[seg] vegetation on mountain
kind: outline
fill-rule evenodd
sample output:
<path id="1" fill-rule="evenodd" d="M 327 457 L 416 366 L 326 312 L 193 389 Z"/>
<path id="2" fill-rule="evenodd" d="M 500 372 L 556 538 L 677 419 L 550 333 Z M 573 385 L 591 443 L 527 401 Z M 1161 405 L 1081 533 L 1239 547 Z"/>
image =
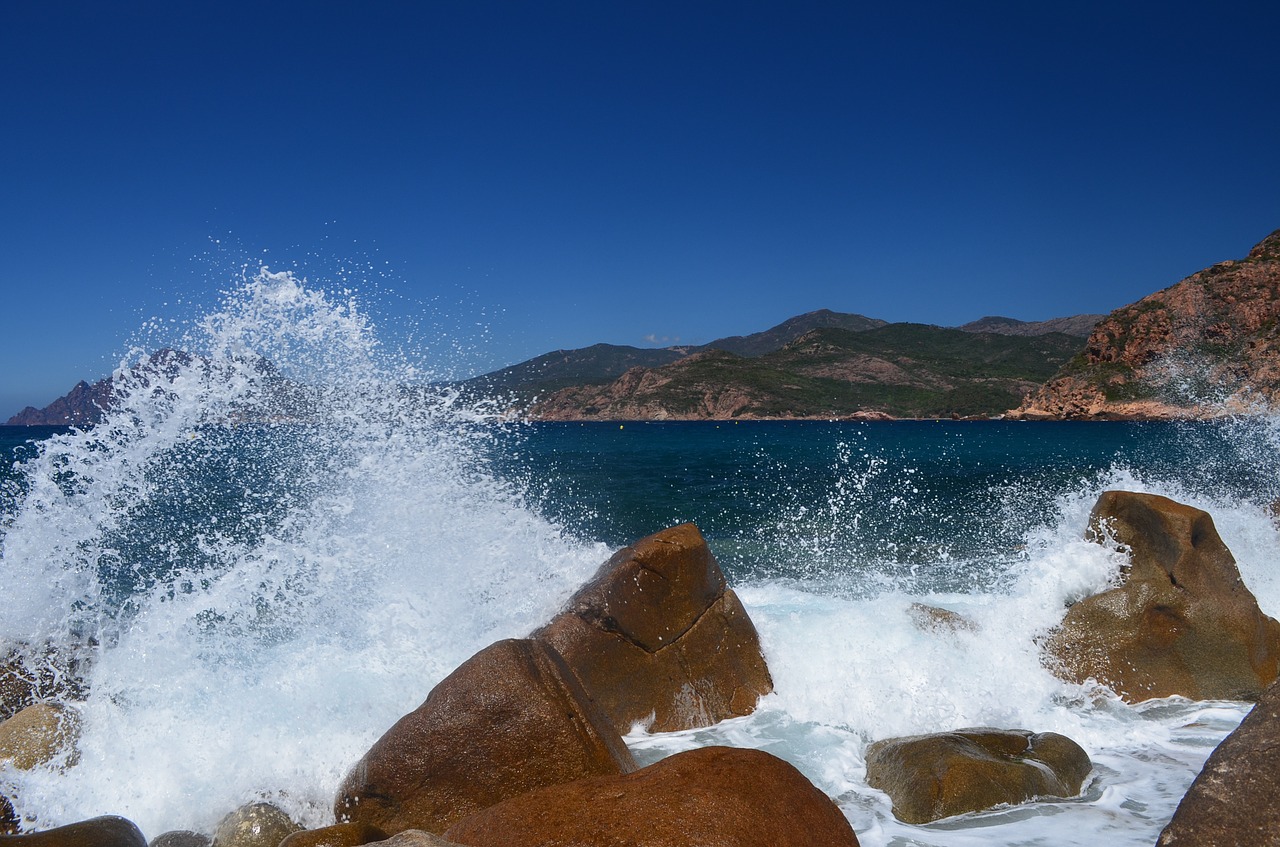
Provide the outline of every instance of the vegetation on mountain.
<path id="1" fill-rule="evenodd" d="M 635 419 L 822 418 L 860 416 L 924 417 L 985 416 L 1000 414 L 1059 368 L 1079 348 L 1080 339 L 1060 334 L 1026 337 L 967 332 L 918 324 L 890 324 L 859 332 L 833 328 L 815 329 L 770 354 L 749 358 L 717 350 L 704 351 L 658 368 L 635 368 L 610 384 L 564 388 L 535 403 L 531 416 L 546 419 L 624 420 Z"/>

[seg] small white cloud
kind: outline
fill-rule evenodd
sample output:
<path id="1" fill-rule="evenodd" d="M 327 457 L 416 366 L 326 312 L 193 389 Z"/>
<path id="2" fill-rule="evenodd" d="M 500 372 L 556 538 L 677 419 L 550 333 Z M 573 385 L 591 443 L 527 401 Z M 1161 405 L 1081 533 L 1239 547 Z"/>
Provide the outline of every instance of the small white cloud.
<path id="1" fill-rule="evenodd" d="M 646 343 L 657 345 L 669 345 L 678 343 L 681 339 L 677 336 L 660 336 L 654 333 L 651 333 L 644 336 L 643 339 Z"/>

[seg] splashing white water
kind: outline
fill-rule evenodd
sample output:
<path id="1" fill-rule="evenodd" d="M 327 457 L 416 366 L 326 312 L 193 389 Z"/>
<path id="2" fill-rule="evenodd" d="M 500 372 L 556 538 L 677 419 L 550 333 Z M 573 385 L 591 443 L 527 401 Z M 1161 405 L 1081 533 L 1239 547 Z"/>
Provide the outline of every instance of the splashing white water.
<path id="1" fill-rule="evenodd" d="M 129 816 L 150 836 L 175 827 L 209 830 L 221 815 L 245 801 L 270 798 L 309 826 L 330 822 L 332 794 L 343 773 L 393 721 L 417 705 L 435 683 L 466 657 L 497 638 L 522 635 L 544 620 L 608 552 L 573 540 L 523 506 L 518 494 L 485 471 L 483 411 L 465 407 L 448 390 L 407 383 L 416 371 L 383 350 L 354 299 L 333 300 L 292 275 L 261 270 L 179 340 L 182 352 L 142 358 L 117 372 L 116 405 L 94 429 L 56 437 L 24 468 L 28 491 L 4 538 L 0 633 L 8 643 L 79 645 L 92 655 L 77 766 L 0 774 L 21 811 L 45 827 L 107 813 Z"/>

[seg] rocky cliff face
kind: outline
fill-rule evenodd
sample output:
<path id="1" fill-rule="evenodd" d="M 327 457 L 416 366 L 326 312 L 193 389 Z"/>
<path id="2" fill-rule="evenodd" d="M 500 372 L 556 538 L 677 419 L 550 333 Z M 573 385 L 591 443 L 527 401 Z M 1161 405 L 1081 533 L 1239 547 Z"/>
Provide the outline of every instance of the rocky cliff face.
<path id="1" fill-rule="evenodd" d="M 1071 360 L 1055 378 L 1030 397 L 1011 415 L 1024 418 L 1111 419 L 1207 417 L 1260 407 L 1271 408 L 1280 403 L 1280 337 L 1276 334 L 1280 312 L 1280 233 L 1279 229 L 1253 248 L 1245 259 L 1222 262 L 1190 276 L 1175 285 L 1115 311 L 1095 327 L 1082 354 Z"/>

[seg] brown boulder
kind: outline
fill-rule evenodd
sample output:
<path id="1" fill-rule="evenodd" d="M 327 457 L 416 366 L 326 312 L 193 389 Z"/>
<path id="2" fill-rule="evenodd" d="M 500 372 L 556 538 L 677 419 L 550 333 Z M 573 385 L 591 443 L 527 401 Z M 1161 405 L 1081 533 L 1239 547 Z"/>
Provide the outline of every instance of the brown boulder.
<path id="1" fill-rule="evenodd" d="M 212 847 L 277 847 L 287 837 L 301 830 L 300 826 L 283 811 L 271 803 L 258 802 L 243 806 L 224 816 L 215 828 L 212 840 Z"/>
<path id="2" fill-rule="evenodd" d="M 560 656 L 543 642 L 506 639 L 480 651 L 437 685 L 418 709 L 401 719 L 379 739 L 345 779 L 334 802 L 337 819 L 371 824 L 393 834 L 409 828 L 438 833 L 463 816 L 525 791 L 591 776 L 623 774 L 635 769 L 634 759 L 607 718 L 591 700 Z"/>
<path id="3" fill-rule="evenodd" d="M 565 610 L 531 636 L 553 645 L 622 733 L 629 732 L 634 723 L 646 723 L 652 731 L 670 731 L 710 725 L 724 719 L 752 713 L 760 696 L 772 691 L 772 682 L 755 629 L 695 524 L 683 524 L 645 538 L 615 554 L 569 601 Z"/>
<path id="4" fill-rule="evenodd" d="M 366 823 L 346 822 L 311 830 L 305 830 L 293 833 L 280 842 L 279 847 L 358 847 L 362 845 L 387 839 L 387 834 L 379 828 Z"/>
<path id="5" fill-rule="evenodd" d="M 7 847 L 147 847 L 146 839 L 134 824 L 126 819 L 114 816 L 102 816 L 47 830 L 17 835 L 0 835 L 0 845 Z"/>
<path id="6" fill-rule="evenodd" d="M 953 611 L 916 602 L 912 602 L 908 609 L 908 614 L 915 626 L 922 631 L 940 633 L 957 633 L 962 631 L 975 632 L 979 629 L 975 622 L 961 614 Z"/>
<path id="7" fill-rule="evenodd" d="M 719 747 L 709 747 L 679 753 L 630 775 L 593 778 L 534 791 L 508 800 L 463 819 L 444 833 L 448 839 L 470 847 L 550 847 L 562 845 L 590 845 L 594 847 L 829 847 L 856 847 L 858 841 L 841 810 L 791 765 L 763 751 Z"/>
<path id="8" fill-rule="evenodd" d="M 1186 845 L 1190 847 L 1249 847 L 1280 843 L 1280 782 L 1277 778 L 1277 760 L 1280 753 L 1280 681 L 1271 685 L 1239 726 L 1215 749 L 1180 803 L 1170 822 L 1160 835 L 1157 845 Z"/>
<path id="9" fill-rule="evenodd" d="M 75 747 L 79 739 L 80 723 L 78 712 L 58 704 L 38 703 L 27 707 L 0 724 L 0 762 L 7 762 L 17 769 L 29 770 L 65 755 L 68 764 L 74 764 L 77 754 Z"/>
<path id="10" fill-rule="evenodd" d="M 945 733 L 883 740 L 869 746 L 866 757 L 868 784 L 890 795 L 894 815 L 906 823 L 918 824 L 1006 804 L 1019 804 L 1038 797 L 1067 797 L 1077 795 L 1092 767 L 1088 755 L 1074 741 L 1054 733 L 1035 734 L 1018 730 L 974 729 Z"/>
<path id="11" fill-rule="evenodd" d="M 1280 623 L 1261 612 L 1254 596 L 1243 583 L 1233 557 L 1220 538 L 1209 513 L 1159 496 L 1110 490 L 1101 495 L 1090 517 L 1090 537 L 1128 547 L 1133 556 L 1119 586 L 1075 603 L 1045 644 L 1055 671 L 1078 683 L 1091 678 L 1108 685 L 1130 702 L 1175 695 L 1196 699 L 1255 700 L 1280 672 Z"/>

